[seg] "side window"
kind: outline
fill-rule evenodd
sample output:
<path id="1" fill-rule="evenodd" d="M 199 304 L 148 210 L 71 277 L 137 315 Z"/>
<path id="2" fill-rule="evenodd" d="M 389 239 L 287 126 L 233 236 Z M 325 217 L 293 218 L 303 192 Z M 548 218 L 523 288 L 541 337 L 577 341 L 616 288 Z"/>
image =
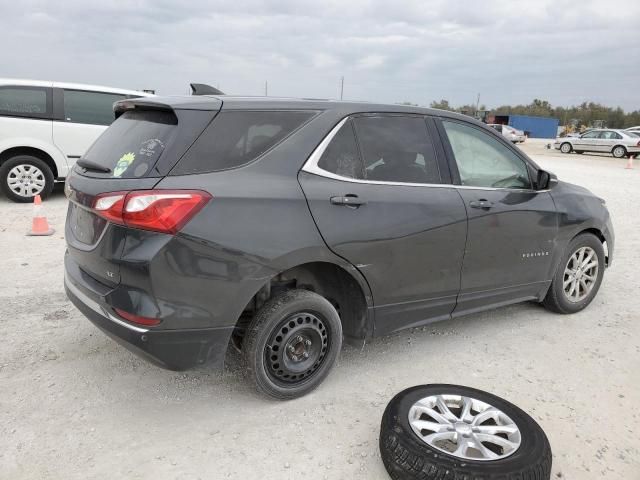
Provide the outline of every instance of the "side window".
<path id="1" fill-rule="evenodd" d="M 0 115 L 20 116 L 38 118 L 50 118 L 50 104 L 48 97 L 50 94 L 48 89 L 44 88 L 13 86 L 8 86 L 4 87 L 0 87 Z"/>
<path id="2" fill-rule="evenodd" d="M 113 103 L 128 97 L 126 95 L 112 94 L 107 93 L 72 90 L 64 90 L 64 117 L 67 122 L 75 123 L 99 125 L 110 125 L 115 119 L 113 108 Z"/>
<path id="3" fill-rule="evenodd" d="M 363 175 L 362 163 L 358 151 L 352 124 L 349 119 L 340 129 L 334 137 L 318 162 L 318 167 L 328 172 L 344 177 L 362 179 Z"/>
<path id="4" fill-rule="evenodd" d="M 456 122 L 442 121 L 453 151 L 460 175 L 462 185 L 481 187 L 508 188 L 531 188 L 528 170 L 524 161 L 520 158 L 506 146 L 486 133 L 479 129 Z"/>
<path id="5" fill-rule="evenodd" d="M 441 179 L 434 148 L 428 133 L 425 119 L 418 116 L 384 116 L 365 116 L 356 118 L 354 123 L 363 158 L 364 168 L 364 177 L 369 180 L 408 183 L 423 183 L 427 184 L 440 183 Z"/>
<path id="6" fill-rule="evenodd" d="M 592 139 L 599 138 L 600 134 L 600 132 L 596 131 L 591 131 L 593 132 L 588 132 L 584 134 L 583 134 L 581 138 L 587 138 Z"/>
<path id="7" fill-rule="evenodd" d="M 316 113 L 311 111 L 258 111 L 239 110 L 235 111 L 223 111 L 217 115 L 171 172 L 171 175 L 177 175 L 212 172 L 240 167 L 251 162 L 273 147 L 309 120 Z"/>

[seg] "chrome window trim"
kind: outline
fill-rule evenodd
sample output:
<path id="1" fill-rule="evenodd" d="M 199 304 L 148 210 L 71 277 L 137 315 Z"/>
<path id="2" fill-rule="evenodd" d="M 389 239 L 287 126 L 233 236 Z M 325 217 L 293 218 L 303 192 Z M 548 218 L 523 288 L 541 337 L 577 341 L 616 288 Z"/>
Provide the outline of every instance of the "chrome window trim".
<path id="1" fill-rule="evenodd" d="M 413 183 L 399 182 L 381 181 L 358 179 L 338 175 L 320 168 L 318 164 L 325 151 L 335 136 L 342 127 L 351 117 L 347 116 L 340 121 L 324 138 L 311 154 L 303 166 L 301 170 L 311 174 L 345 182 L 354 183 L 376 185 L 399 186 L 422 187 L 468 189 L 475 190 L 498 191 L 520 192 L 539 193 L 546 192 L 549 190 L 521 189 L 499 187 L 485 187 L 448 184 Z"/>

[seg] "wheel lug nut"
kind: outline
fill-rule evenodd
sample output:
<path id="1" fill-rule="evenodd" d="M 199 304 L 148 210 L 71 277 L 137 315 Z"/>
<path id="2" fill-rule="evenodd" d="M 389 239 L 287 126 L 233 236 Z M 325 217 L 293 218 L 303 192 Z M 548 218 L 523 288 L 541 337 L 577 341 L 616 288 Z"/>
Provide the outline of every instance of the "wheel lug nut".
<path id="1" fill-rule="evenodd" d="M 302 355 L 305 359 L 309 357 L 309 353 L 305 351 Z"/>
<path id="2" fill-rule="evenodd" d="M 310 346 L 311 345 L 311 341 L 307 339 L 305 342 L 306 347 L 307 346 Z"/>
<path id="3" fill-rule="evenodd" d="M 303 340 L 301 336 L 297 336 L 296 339 L 297 342 L 302 342 L 302 340 Z"/>

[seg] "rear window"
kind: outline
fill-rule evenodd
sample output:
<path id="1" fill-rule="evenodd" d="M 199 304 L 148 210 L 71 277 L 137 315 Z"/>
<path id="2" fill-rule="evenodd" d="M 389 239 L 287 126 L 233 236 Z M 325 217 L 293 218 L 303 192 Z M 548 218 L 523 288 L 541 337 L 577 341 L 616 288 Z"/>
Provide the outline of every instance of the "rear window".
<path id="1" fill-rule="evenodd" d="M 235 168 L 248 164 L 274 146 L 302 125 L 313 116 L 316 112 L 302 111 L 226 111 L 219 114 L 207 128 L 172 171 L 170 175 L 177 175 L 212 172 Z"/>
<path id="2" fill-rule="evenodd" d="M 177 131 L 178 121 L 174 113 L 155 110 L 132 110 L 124 113 L 106 130 L 90 148 L 83 157 L 88 160 L 110 169 L 106 177 L 119 178 L 137 178 L 147 176 L 162 155 L 167 145 L 171 142 Z M 98 172 L 97 176 L 106 176 Z M 94 176 L 93 170 L 88 173 Z"/>

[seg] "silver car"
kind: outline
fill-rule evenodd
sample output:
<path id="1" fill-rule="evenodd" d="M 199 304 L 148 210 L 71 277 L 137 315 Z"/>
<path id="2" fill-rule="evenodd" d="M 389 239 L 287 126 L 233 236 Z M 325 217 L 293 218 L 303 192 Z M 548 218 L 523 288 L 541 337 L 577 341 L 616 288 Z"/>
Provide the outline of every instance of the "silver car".
<path id="1" fill-rule="evenodd" d="M 488 124 L 489 127 L 493 128 L 502 134 L 506 138 L 510 141 L 514 143 L 521 143 L 525 142 L 526 138 L 524 132 L 508 125 L 498 124 Z"/>
<path id="2" fill-rule="evenodd" d="M 624 130 L 614 129 L 593 129 L 577 137 L 571 137 L 557 138 L 554 144 L 554 148 L 559 150 L 564 153 L 571 153 L 572 151 L 577 153 L 590 152 L 611 153 L 615 158 L 620 158 L 640 153 L 640 137 L 633 133 Z"/>

